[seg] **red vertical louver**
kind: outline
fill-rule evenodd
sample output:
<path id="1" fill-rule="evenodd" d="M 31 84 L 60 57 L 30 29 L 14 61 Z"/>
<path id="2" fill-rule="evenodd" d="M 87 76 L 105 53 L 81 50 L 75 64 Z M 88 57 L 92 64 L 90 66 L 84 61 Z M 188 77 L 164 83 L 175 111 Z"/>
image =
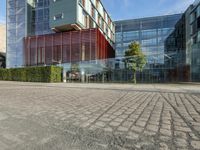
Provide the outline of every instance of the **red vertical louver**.
<path id="1" fill-rule="evenodd" d="M 115 56 L 115 52 L 113 48 L 105 38 L 103 34 L 97 29 L 86 29 L 88 30 L 75 31 L 65 32 L 46 35 L 26 37 L 24 41 L 25 57 L 25 62 L 27 66 L 40 65 L 44 64 L 48 65 L 60 63 L 69 63 L 73 62 L 86 61 L 100 59 L 114 58 Z"/>

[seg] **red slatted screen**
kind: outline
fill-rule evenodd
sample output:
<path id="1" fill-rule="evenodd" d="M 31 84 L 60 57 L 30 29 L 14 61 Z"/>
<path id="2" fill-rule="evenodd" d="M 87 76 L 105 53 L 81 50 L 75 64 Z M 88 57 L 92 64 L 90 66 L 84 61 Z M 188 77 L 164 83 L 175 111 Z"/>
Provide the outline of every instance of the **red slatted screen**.
<path id="1" fill-rule="evenodd" d="M 52 56 L 53 46 L 53 40 L 52 35 L 46 35 L 45 38 L 45 62 L 47 65 L 52 64 L 52 60 L 54 60 L 52 58 L 53 54 Z"/>
<path id="2" fill-rule="evenodd" d="M 24 42 L 25 54 L 25 61 L 27 66 L 31 65 L 36 65 L 45 64 L 49 65 L 57 63 L 68 63 L 73 62 L 86 61 L 100 59 L 114 58 L 115 56 L 115 52 L 111 45 L 109 43 L 105 38 L 103 34 L 97 29 L 86 29 L 88 30 L 74 31 L 66 32 L 40 36 L 34 36 L 25 38 Z"/>
<path id="3" fill-rule="evenodd" d="M 81 32 L 79 31 L 74 31 L 76 32 L 72 32 L 71 35 L 71 62 L 76 62 L 80 61 L 80 57 L 81 45 Z"/>
<path id="4" fill-rule="evenodd" d="M 91 42 L 90 37 L 90 32 L 89 32 L 85 30 L 81 32 L 82 36 L 81 37 L 81 60 L 83 61 L 87 61 L 91 60 L 91 55 L 90 48 L 91 50 L 90 44 L 90 40 Z"/>
<path id="5" fill-rule="evenodd" d="M 37 47 L 36 46 L 37 44 L 35 36 L 34 38 L 30 40 L 29 38 L 30 42 L 30 64 L 32 65 L 36 65 L 37 64 L 36 59 L 37 61 L 36 57 L 37 59 L 37 53 L 36 49 Z"/>
<path id="6" fill-rule="evenodd" d="M 91 48 L 90 46 L 91 60 L 93 60 L 98 59 L 97 54 L 97 29 L 95 30 L 90 30 L 90 40 L 89 38 L 90 42 Z"/>
<path id="7" fill-rule="evenodd" d="M 62 61 L 63 63 L 67 63 L 71 62 L 71 33 L 70 32 L 66 32 L 62 34 L 62 44 L 63 42 L 62 47 Z"/>

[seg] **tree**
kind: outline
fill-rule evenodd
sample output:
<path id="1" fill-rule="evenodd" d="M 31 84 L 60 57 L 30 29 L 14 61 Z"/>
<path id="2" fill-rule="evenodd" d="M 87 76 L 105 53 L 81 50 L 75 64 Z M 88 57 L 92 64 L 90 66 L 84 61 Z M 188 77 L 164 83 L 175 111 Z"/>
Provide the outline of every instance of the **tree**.
<path id="1" fill-rule="evenodd" d="M 0 59 L 1 65 L 0 63 L 0 68 L 6 68 L 6 62 L 5 53 L 1 53 L 0 51 Z"/>
<path id="2" fill-rule="evenodd" d="M 136 85 L 137 80 L 136 79 L 136 75 L 137 71 L 140 71 L 141 72 L 146 64 L 147 63 L 146 58 L 146 57 L 143 53 L 141 49 L 141 47 L 139 43 L 134 41 L 135 42 L 133 42 L 129 45 L 129 49 L 125 52 L 125 61 L 126 67 L 127 67 L 133 71 L 133 80 L 132 80 Z"/>

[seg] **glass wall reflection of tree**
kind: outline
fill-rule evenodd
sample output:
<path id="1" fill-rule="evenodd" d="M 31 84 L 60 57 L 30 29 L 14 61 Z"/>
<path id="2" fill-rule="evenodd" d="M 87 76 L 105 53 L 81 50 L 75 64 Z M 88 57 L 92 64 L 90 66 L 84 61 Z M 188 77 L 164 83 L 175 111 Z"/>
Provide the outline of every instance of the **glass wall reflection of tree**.
<path id="1" fill-rule="evenodd" d="M 125 68 L 132 70 L 133 74 L 133 80 L 132 78 L 133 83 L 137 83 L 136 75 L 137 71 L 143 72 L 142 71 L 145 66 L 147 62 L 146 57 L 143 53 L 141 49 L 141 47 L 139 43 L 135 41 L 133 42 L 129 45 L 128 50 L 125 51 Z"/>

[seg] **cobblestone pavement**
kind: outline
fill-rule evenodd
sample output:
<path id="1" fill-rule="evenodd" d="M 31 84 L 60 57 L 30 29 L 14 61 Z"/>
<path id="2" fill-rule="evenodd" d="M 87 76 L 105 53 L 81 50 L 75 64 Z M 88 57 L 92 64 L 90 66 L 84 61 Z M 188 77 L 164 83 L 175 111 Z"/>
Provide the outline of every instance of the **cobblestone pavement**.
<path id="1" fill-rule="evenodd" d="M 191 85 L 187 84 L 175 85 L 145 85 L 95 84 L 52 84 L 30 83 L 4 82 L 0 82 L 0 150 L 110 150 L 159 149 L 163 150 L 172 149 L 189 150 L 200 149 L 200 85 Z"/>

